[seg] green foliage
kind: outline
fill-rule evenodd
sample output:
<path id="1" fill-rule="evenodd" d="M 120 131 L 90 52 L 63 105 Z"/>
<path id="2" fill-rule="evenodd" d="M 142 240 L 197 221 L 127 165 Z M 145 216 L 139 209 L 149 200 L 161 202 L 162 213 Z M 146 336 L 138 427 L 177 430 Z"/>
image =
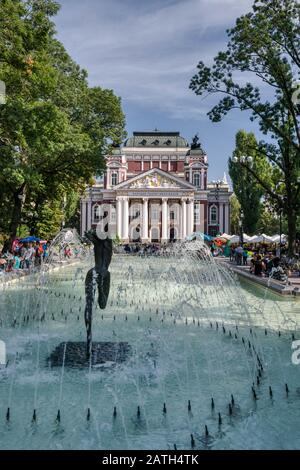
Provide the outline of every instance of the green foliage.
<path id="1" fill-rule="evenodd" d="M 270 235 L 279 234 L 280 232 L 280 224 L 279 215 L 274 213 L 268 206 L 264 206 L 261 212 L 260 217 L 258 223 L 258 232 L 261 233 L 265 233 L 266 235 Z M 284 234 L 287 227 L 286 222 L 282 220 L 282 231 Z"/>
<path id="2" fill-rule="evenodd" d="M 250 113 L 251 119 L 257 121 L 262 132 L 269 140 L 259 142 L 257 153 L 266 157 L 273 170 L 271 179 L 266 180 L 255 169 L 245 168 L 263 188 L 265 194 L 274 204 L 283 209 L 288 221 L 288 229 L 290 253 L 293 249 L 295 237 L 296 219 L 300 209 L 300 188 L 296 181 L 300 173 L 300 124 L 299 120 L 300 110 L 299 103 L 295 98 L 296 83 L 300 76 L 300 3 L 295 0 L 254 0 L 252 11 L 237 19 L 234 27 L 228 31 L 229 40 L 226 51 L 221 52 L 215 57 L 213 67 L 208 67 L 202 61 L 198 65 L 198 73 L 191 79 L 190 87 L 197 95 L 210 94 L 222 94 L 222 98 L 208 113 L 211 120 L 216 123 L 234 108 Z M 274 191 L 275 184 L 282 180 L 280 191 Z M 247 73 L 246 82 L 242 75 Z"/>
<path id="3" fill-rule="evenodd" d="M 118 246 L 122 244 L 121 238 L 120 238 L 118 234 L 116 234 L 115 238 L 113 240 L 113 244 L 116 246 Z"/>
<path id="4" fill-rule="evenodd" d="M 232 234 L 239 234 L 239 226 L 240 214 L 241 206 L 235 194 L 233 194 L 230 199 L 230 229 Z"/>
<path id="5" fill-rule="evenodd" d="M 32 232 L 46 235 L 47 227 L 50 233 L 59 228 L 62 220 L 70 220 L 75 213 L 78 205 L 78 195 L 74 204 L 67 198 L 69 203 L 63 208 L 64 195 L 80 194 L 95 174 L 100 175 L 105 167 L 104 155 L 108 152 L 111 142 L 119 143 L 125 136 L 124 126 L 125 122 L 120 100 L 112 91 L 88 87 L 87 73 L 78 66 L 67 53 L 62 45 L 55 37 L 55 28 L 51 18 L 58 12 L 59 5 L 54 0 L 0 0 L 0 79 L 6 83 L 7 100 L 5 105 L 0 106 L 0 209 L 1 231 L 14 237 L 20 224 L 25 223 Z"/>
<path id="6" fill-rule="evenodd" d="M 244 166 L 238 163 L 234 163 L 231 158 L 228 163 L 230 176 L 233 184 L 233 189 L 243 212 L 243 228 L 246 233 L 250 235 L 255 234 L 262 207 L 261 201 L 263 194 L 263 190 L 262 186 L 258 184 L 257 180 L 247 170 Z M 260 155 L 257 149 L 257 143 L 254 134 L 240 130 L 236 135 L 236 147 L 233 153 L 233 158 L 237 157 L 239 159 L 246 154 L 253 158 L 253 164 L 252 171 L 260 175 L 263 180 L 267 181 L 271 178 L 272 172 L 272 168 L 268 163 L 265 157 Z"/>

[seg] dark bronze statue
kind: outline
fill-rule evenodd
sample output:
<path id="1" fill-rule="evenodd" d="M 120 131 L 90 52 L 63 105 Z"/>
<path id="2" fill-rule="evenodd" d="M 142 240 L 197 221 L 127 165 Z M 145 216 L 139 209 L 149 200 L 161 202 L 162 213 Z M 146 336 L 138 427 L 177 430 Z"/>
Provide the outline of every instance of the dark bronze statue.
<path id="1" fill-rule="evenodd" d="M 201 151 L 202 154 L 204 154 L 204 151 L 201 145 L 200 140 L 198 134 L 196 134 L 192 140 L 191 149 L 193 150 L 197 150 Z"/>
<path id="2" fill-rule="evenodd" d="M 98 302 L 100 309 L 105 309 L 106 307 L 110 289 L 110 273 L 108 270 L 112 256 L 112 240 L 108 238 L 103 240 L 98 238 L 95 231 L 88 231 L 85 235 L 88 240 L 92 242 L 94 246 L 95 266 L 88 271 L 85 281 L 85 294 L 86 298 L 85 317 L 85 322 L 87 334 L 87 357 L 90 357 L 92 350 L 92 314 L 96 288 L 98 288 Z"/>

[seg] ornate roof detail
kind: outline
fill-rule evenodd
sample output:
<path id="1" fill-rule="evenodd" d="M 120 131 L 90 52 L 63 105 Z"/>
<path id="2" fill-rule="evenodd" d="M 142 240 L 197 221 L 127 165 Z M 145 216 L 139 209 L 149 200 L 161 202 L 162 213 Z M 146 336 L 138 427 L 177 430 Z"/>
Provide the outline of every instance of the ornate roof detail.
<path id="1" fill-rule="evenodd" d="M 185 138 L 181 137 L 179 132 L 164 132 L 156 130 L 148 132 L 149 131 L 141 132 L 133 132 L 133 136 L 127 139 L 124 144 L 124 147 L 166 147 L 185 148 L 189 148 L 188 142 Z"/>

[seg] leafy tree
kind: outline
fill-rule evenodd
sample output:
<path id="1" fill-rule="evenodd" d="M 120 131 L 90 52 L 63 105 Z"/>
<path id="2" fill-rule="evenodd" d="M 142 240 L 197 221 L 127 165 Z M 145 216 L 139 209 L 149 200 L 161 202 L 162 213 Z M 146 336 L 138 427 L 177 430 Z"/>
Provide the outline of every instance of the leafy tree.
<path id="1" fill-rule="evenodd" d="M 95 174 L 101 174 L 105 166 L 104 157 L 112 142 L 119 142 L 125 137 L 124 128 L 125 122 L 119 98 L 115 96 L 112 90 L 88 87 L 87 74 L 69 56 L 61 43 L 55 39 L 55 29 L 51 18 L 58 11 L 59 5 L 52 0 L 0 0 L 0 79 L 6 83 L 7 97 L 6 105 L 0 106 L 0 177 L 1 197 L 0 210 L 6 211 L 1 229 L 9 234 L 10 239 L 15 238 L 19 224 L 26 224 L 31 232 L 46 231 L 47 224 L 51 233 L 65 217 L 62 209 L 63 197 L 71 192 L 80 193 Z"/>
<path id="2" fill-rule="evenodd" d="M 251 12 L 238 18 L 234 27 L 228 31 L 229 40 L 225 51 L 218 53 L 211 68 L 202 62 L 198 63 L 198 72 L 191 80 L 190 87 L 198 96 L 207 93 L 224 95 L 208 114 L 211 120 L 216 123 L 234 108 L 250 113 L 250 119 L 258 122 L 261 132 L 269 138 L 265 141 L 261 141 L 258 146 L 258 153 L 266 157 L 273 169 L 273 177 L 268 181 L 246 163 L 241 163 L 248 173 L 252 175 L 264 190 L 266 195 L 283 210 L 287 217 L 290 255 L 293 251 L 296 229 L 296 221 L 300 205 L 300 189 L 297 179 L 300 173 L 300 137 L 299 116 L 300 112 L 296 81 L 300 75 L 300 4 L 295 0 L 255 0 Z M 280 191 L 275 191 L 275 185 L 282 181 Z M 251 75 L 256 80 L 251 83 Z M 244 74 L 249 81 L 245 83 Z"/>
<path id="3" fill-rule="evenodd" d="M 272 169 L 264 157 L 257 152 L 257 143 L 254 134 L 240 130 L 236 135 L 236 147 L 231 158 L 228 163 L 230 176 L 233 184 L 233 189 L 240 204 L 243 215 L 243 228 L 245 232 L 251 235 L 255 233 L 260 215 L 262 206 L 261 201 L 263 194 L 263 188 L 258 184 L 256 179 L 245 168 L 237 164 L 247 151 L 249 156 L 253 158 L 253 163 L 252 170 L 261 176 L 265 175 L 263 179 L 268 180 L 270 176 L 269 170 L 272 175 Z M 238 160 L 235 163 L 234 159 Z"/>
<path id="4" fill-rule="evenodd" d="M 230 229 L 232 234 L 239 234 L 239 227 L 240 213 L 241 207 L 239 202 L 238 199 L 235 194 L 233 194 L 230 199 Z"/>
<path id="5" fill-rule="evenodd" d="M 257 226 L 260 233 L 264 233 L 268 235 L 280 234 L 280 221 L 278 213 L 274 213 L 271 207 L 264 203 Z M 287 226 L 286 221 L 282 219 L 282 232 L 285 233 Z"/>

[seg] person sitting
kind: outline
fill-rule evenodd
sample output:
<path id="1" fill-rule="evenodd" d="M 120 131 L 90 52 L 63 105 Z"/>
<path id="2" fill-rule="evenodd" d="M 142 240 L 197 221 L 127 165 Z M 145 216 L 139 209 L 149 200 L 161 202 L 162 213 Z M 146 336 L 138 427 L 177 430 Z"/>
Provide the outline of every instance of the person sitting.
<path id="1" fill-rule="evenodd" d="M 262 274 L 264 267 L 262 260 L 261 255 L 258 255 L 255 261 L 254 266 L 254 274 L 257 276 L 262 276 Z"/>
<path id="2" fill-rule="evenodd" d="M 273 260 L 273 266 L 270 272 L 270 278 L 284 282 L 288 281 L 287 280 L 287 276 L 283 269 L 280 265 L 280 259 L 279 257 L 275 257 Z"/>

